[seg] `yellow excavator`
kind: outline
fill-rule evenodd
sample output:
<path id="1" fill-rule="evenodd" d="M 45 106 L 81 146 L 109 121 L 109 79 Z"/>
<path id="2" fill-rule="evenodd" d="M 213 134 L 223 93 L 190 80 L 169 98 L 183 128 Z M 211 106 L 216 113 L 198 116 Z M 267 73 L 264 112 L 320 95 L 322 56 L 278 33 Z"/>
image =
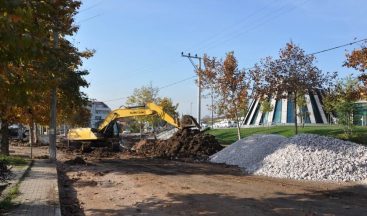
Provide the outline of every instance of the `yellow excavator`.
<path id="1" fill-rule="evenodd" d="M 153 103 L 147 103 L 143 106 L 131 107 L 117 109 L 112 111 L 108 115 L 100 125 L 97 129 L 91 128 L 78 128 L 70 129 L 67 135 L 68 141 L 87 141 L 91 142 L 96 141 L 105 141 L 114 137 L 116 138 L 116 134 L 113 132 L 114 130 L 113 126 L 115 121 L 119 119 L 128 117 L 145 116 L 156 115 L 168 123 L 177 128 L 183 129 L 184 128 L 191 128 L 195 127 L 200 129 L 200 126 L 195 119 L 195 118 L 189 115 L 185 115 L 179 120 L 174 118 L 163 110 L 163 107 L 160 106 Z"/>

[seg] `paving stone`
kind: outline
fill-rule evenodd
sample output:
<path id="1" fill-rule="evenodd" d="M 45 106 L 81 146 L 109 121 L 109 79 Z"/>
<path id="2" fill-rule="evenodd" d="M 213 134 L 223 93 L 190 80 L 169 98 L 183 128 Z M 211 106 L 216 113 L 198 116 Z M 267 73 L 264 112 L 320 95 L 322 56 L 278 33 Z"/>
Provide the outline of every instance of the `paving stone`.
<path id="1" fill-rule="evenodd" d="M 50 162 L 47 160 L 36 160 L 28 174 L 25 178 L 21 183 L 19 189 L 20 195 L 13 201 L 20 204 L 14 209 L 5 215 L 10 215 L 19 216 L 17 215 L 32 216 L 61 215 L 60 211 L 60 207 L 58 193 L 57 173 L 55 164 Z"/>

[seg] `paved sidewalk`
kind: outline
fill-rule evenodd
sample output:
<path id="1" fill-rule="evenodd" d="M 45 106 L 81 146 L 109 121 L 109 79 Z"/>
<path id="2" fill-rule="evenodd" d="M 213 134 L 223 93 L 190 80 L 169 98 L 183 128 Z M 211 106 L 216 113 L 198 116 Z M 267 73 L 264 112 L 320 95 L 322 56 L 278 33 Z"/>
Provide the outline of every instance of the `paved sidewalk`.
<path id="1" fill-rule="evenodd" d="M 25 178 L 21 183 L 19 188 L 20 194 L 14 201 L 20 205 L 5 215 L 28 216 L 50 216 L 54 215 L 58 216 L 61 215 L 60 210 L 60 206 L 58 190 L 57 176 L 56 165 L 52 163 L 47 160 L 35 160 L 33 165 L 27 176 Z"/>

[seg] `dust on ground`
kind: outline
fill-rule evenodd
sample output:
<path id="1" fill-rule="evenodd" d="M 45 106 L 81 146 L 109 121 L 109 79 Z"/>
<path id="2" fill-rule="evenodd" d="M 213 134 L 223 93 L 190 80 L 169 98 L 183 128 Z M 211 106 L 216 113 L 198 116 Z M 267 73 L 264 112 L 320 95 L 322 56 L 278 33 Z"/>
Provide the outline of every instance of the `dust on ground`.
<path id="1" fill-rule="evenodd" d="M 86 215 L 221 215 L 328 215 L 364 215 L 367 211 L 367 189 L 353 184 L 334 184 L 277 179 L 265 177 L 243 175 L 236 167 L 200 162 L 188 162 L 160 159 L 136 158 L 130 157 L 123 159 L 105 159 L 88 161 L 91 165 L 68 165 L 62 164 L 62 172 L 66 178 L 77 202 L 73 210 L 78 209 Z M 64 212 L 64 215 L 76 215 L 70 213 Z"/>
<path id="2" fill-rule="evenodd" d="M 350 183 L 337 184 L 308 181 L 298 181 L 257 176 L 245 175 L 236 167 L 218 164 L 213 164 L 191 160 L 182 161 L 153 158 L 145 158 L 140 155 L 135 155 L 128 152 L 116 153 L 102 157 L 98 152 L 97 156 L 85 155 L 63 148 L 58 149 L 58 169 L 60 198 L 63 215 L 366 215 L 367 209 L 367 188 L 362 186 Z M 46 147 L 35 147 L 33 151 L 36 156 L 48 152 Z M 28 153 L 29 149 L 25 147 L 11 147 L 15 153 Z M 85 163 L 78 163 L 68 164 L 63 162 L 74 159 L 79 156 Z M 107 150 L 98 150 L 102 152 Z"/>

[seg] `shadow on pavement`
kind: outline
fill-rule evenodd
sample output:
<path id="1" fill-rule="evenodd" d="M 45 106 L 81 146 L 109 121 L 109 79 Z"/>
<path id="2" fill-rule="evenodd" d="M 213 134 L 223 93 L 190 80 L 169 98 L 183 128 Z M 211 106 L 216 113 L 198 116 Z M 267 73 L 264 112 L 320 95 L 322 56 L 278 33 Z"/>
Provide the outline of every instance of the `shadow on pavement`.
<path id="1" fill-rule="evenodd" d="M 166 200 L 157 199 L 153 197 L 137 203 L 132 206 L 117 206 L 116 209 L 90 209 L 86 214 L 101 215 L 178 215 L 227 215 L 366 215 L 367 211 L 367 189 L 361 186 L 356 186 L 333 191 L 320 191 L 307 194 L 277 194 L 276 197 L 260 199 L 246 198 L 241 198 L 220 194 L 179 194 L 171 193 Z"/>

